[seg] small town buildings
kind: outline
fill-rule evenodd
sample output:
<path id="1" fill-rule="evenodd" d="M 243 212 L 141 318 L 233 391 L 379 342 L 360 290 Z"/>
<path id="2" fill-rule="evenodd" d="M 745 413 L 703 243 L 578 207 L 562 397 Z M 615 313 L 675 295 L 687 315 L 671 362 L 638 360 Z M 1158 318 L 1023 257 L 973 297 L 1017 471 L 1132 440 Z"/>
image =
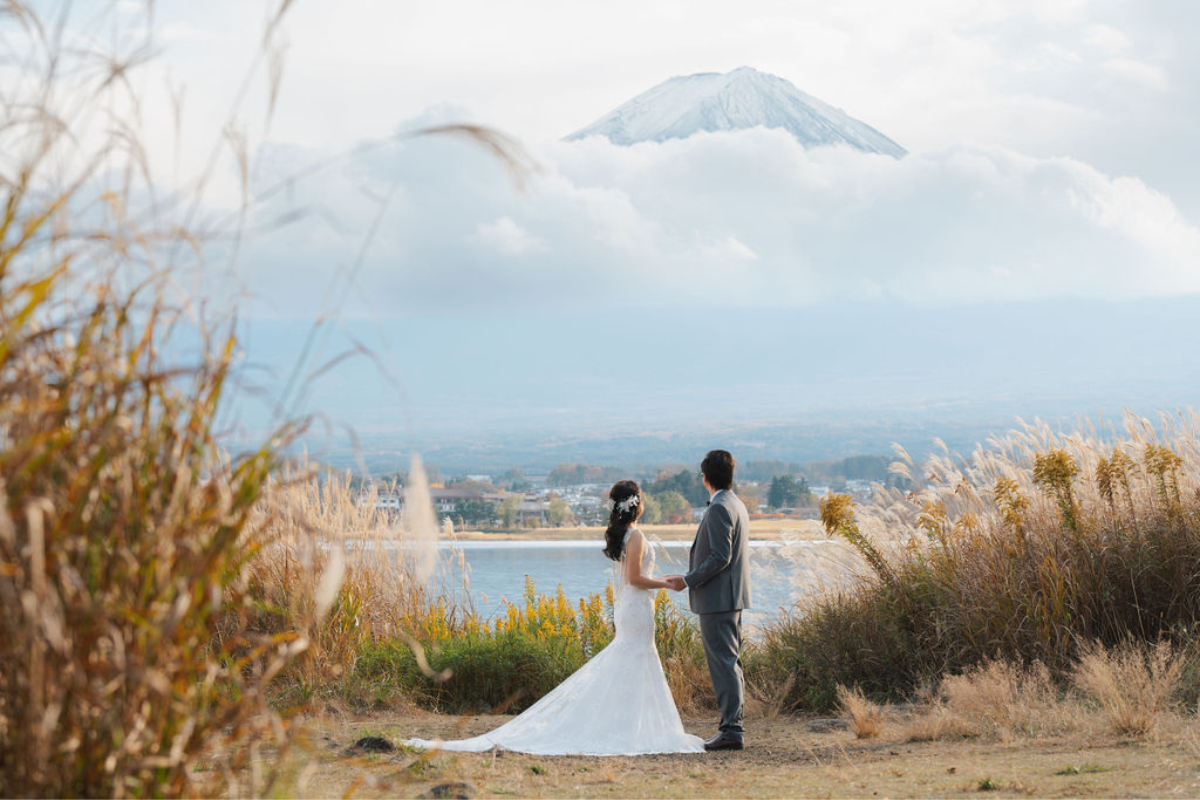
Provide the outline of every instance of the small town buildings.
<path id="1" fill-rule="evenodd" d="M 511 495 L 507 493 L 486 493 L 476 489 L 452 487 L 430 487 L 429 492 L 431 503 L 438 516 L 452 518 L 461 512 L 464 503 L 475 501 L 485 503 L 492 507 L 498 515 L 500 505 L 510 496 L 520 497 L 516 512 L 516 523 L 520 526 L 536 524 L 547 525 L 549 502 L 535 494 Z M 374 496 L 375 507 L 386 511 L 390 517 L 398 518 L 405 508 L 405 488 L 399 488 L 374 495 L 372 489 L 364 488 L 360 494 L 360 502 L 370 502 L 370 498 Z"/>

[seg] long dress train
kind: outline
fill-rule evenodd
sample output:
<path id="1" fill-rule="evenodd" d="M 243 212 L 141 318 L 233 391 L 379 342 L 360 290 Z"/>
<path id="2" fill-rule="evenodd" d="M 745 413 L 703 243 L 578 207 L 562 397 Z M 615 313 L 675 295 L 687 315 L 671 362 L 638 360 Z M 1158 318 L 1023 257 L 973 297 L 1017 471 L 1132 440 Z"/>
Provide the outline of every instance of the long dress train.
<path id="1" fill-rule="evenodd" d="M 518 716 L 489 733 L 467 739 L 447 741 L 410 739 L 406 745 L 456 751 L 481 752 L 496 748 L 538 755 L 589 755 L 602 756 L 704 752 L 701 738 L 686 733 L 664 675 L 654 640 L 653 591 L 634 587 L 625 580 L 625 555 L 616 566 L 617 577 L 614 604 L 615 635 L 613 641 L 565 681 Z M 642 574 L 652 574 L 655 559 L 652 546 L 646 546 L 643 557 Z"/>

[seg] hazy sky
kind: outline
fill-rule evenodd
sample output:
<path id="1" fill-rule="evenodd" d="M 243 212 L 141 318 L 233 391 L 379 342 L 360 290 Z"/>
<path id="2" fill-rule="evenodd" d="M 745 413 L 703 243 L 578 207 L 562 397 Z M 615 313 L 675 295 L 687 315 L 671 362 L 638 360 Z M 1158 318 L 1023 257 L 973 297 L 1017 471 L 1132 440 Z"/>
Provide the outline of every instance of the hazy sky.
<path id="1" fill-rule="evenodd" d="M 848 367 L 825 374 L 821 397 L 876 402 L 917 380 L 953 386 L 954 374 L 937 374 L 937 344 L 1006 334 L 970 328 L 975 306 L 995 325 L 1072 301 L 1070 341 L 1118 341 L 1126 302 L 1200 293 L 1200 5 L 1186 0 L 948 0 L 805 2 L 510 2 L 296 1 L 261 58 L 264 25 L 273 4 L 234 0 L 159 0 L 151 21 L 158 57 L 138 74 L 148 142 L 161 183 L 188 189 L 231 119 L 251 144 L 250 222 L 269 231 L 247 238 L 230 272 L 220 246 L 211 249 L 207 292 L 247 291 L 246 317 L 309 320 L 320 314 L 375 320 L 389 365 L 401 374 L 405 348 L 432 348 L 441 357 L 417 360 L 403 407 L 410 423 L 451 403 L 465 419 L 496 406 L 584 411 L 587 386 L 615 392 L 605 332 L 635 359 L 641 347 L 672 368 L 638 375 L 656 398 L 703 389 L 706 351 L 686 337 L 662 337 L 642 317 L 628 334 L 629 315 L 658 315 L 705 335 L 732 306 L 742 327 L 753 325 L 753 308 L 773 309 L 771 341 L 740 330 L 739 346 L 768 348 L 754 355 L 755 395 L 774 408 L 808 404 L 792 374 L 773 385 L 774 366 L 805 361 L 791 354 L 834 349 Z M 625 148 L 596 139 L 567 143 L 560 139 L 667 77 L 744 65 L 778 75 L 880 130 L 910 151 L 902 160 L 833 147 L 807 151 L 781 131 L 739 131 Z M 494 159 L 468 144 L 444 139 L 394 139 L 396 131 L 450 120 L 484 122 L 521 139 L 539 168 L 520 193 Z M 145 3 L 76 2 L 70 30 L 80 39 L 134 47 L 147 23 Z M 1011 352 L 982 347 L 992 362 L 973 364 L 969 351 L 953 363 L 989 377 L 977 391 L 1022 384 L 1020 353 L 1044 352 L 1024 334 Z M 908 325 L 924 308 L 957 309 L 943 330 L 928 325 L 918 352 L 865 319 L 884 311 L 890 325 Z M 204 201 L 213 212 L 240 202 L 234 159 L 221 149 Z M 489 368 L 486 390 L 473 397 L 461 370 L 491 345 L 516 362 L 511 370 Z M 1058 373 L 1045 356 L 1038 389 L 1064 398 L 1105 362 Z M 1171 360 L 1159 358 L 1111 399 L 1137 403 L 1138 387 L 1172 375 Z M 356 375 L 355 399 L 393 397 L 389 384 Z M 1135 314 L 1142 346 L 1155 348 L 1152 305 Z M 283 74 L 269 129 L 267 84 L 275 63 Z M 1178 315 L 1160 353 L 1177 353 L 1187 314 Z M 570 393 L 543 365 L 572 359 Z M 183 128 L 176 138 L 167 85 L 183 100 Z M 251 356 L 273 363 L 286 348 L 261 345 Z M 389 418 L 390 400 L 371 402 L 377 418 Z M 881 361 L 867 351 L 892 345 L 896 355 Z M 271 223 L 297 212 L 301 221 L 276 229 Z M 870 335 L 842 336 L 838 320 Z M 574 336 L 586 345 L 582 353 L 562 347 Z"/>

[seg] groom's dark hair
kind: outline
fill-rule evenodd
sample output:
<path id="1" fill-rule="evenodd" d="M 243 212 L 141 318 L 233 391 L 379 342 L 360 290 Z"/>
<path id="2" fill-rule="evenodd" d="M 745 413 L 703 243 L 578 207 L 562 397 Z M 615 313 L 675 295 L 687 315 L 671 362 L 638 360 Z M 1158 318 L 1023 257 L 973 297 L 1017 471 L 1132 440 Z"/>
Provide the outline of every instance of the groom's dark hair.
<path id="1" fill-rule="evenodd" d="M 727 490 L 732 489 L 736 461 L 732 454 L 724 450 L 711 450 L 703 459 L 701 465 L 701 471 L 711 486 L 719 490 Z"/>

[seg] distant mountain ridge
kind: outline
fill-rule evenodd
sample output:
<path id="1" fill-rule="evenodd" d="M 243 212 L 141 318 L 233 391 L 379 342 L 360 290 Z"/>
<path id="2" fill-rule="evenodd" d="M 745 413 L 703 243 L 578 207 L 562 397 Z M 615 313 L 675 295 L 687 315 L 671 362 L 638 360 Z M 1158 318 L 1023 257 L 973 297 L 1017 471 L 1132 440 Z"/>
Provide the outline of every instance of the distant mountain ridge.
<path id="1" fill-rule="evenodd" d="M 790 132 L 806 147 L 846 144 L 862 151 L 900 157 L 908 151 L 874 128 L 800 90 L 787 80 L 746 66 L 727 73 L 702 73 L 671 78 L 632 99 L 590 125 L 568 136 L 567 141 L 600 135 L 619 145 L 629 145 L 646 141 L 662 142 L 670 139 L 685 138 L 699 132 L 736 130 L 756 127 L 779 128 Z"/>

